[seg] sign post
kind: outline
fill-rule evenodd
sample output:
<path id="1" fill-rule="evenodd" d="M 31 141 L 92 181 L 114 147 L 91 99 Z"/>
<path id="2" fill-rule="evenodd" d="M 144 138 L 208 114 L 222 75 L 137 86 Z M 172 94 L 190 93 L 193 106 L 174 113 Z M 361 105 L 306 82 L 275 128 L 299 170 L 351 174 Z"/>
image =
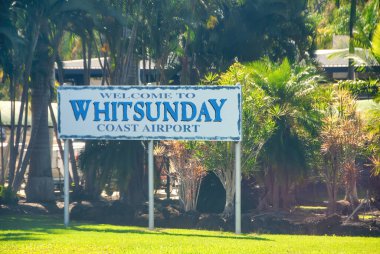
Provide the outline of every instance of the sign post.
<path id="1" fill-rule="evenodd" d="M 69 225 L 69 141 L 67 138 L 64 142 L 64 223 L 65 227 L 68 227 Z"/>
<path id="2" fill-rule="evenodd" d="M 149 211 L 149 227 L 148 225 L 149 230 L 153 230 L 154 228 L 154 180 L 153 155 L 153 141 L 151 140 L 149 141 L 148 142 L 148 187 L 149 195 L 148 193 Z"/>
<path id="3" fill-rule="evenodd" d="M 154 229 L 154 183 L 153 140 L 192 140 L 235 141 L 235 173 L 236 183 L 235 208 L 236 226 L 235 231 L 238 235 L 241 231 L 241 176 L 240 161 L 242 126 L 241 86 L 109 86 L 105 87 L 73 86 L 58 87 L 58 137 L 65 140 L 64 163 L 64 225 L 69 226 L 69 188 L 68 139 L 111 140 L 148 140 L 148 169 L 149 229 Z"/>
<path id="4" fill-rule="evenodd" d="M 240 235 L 241 231 L 241 142 L 239 141 L 235 143 L 235 233 Z"/>

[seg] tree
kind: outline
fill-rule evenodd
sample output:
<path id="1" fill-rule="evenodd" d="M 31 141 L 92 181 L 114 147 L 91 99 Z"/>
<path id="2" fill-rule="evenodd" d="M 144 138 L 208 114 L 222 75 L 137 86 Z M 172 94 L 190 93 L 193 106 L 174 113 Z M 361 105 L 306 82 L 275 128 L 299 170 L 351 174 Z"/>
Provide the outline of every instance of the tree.
<path id="1" fill-rule="evenodd" d="M 113 141 L 101 142 L 88 142 L 83 153 L 81 165 L 84 167 L 85 177 L 85 192 L 92 198 L 98 198 L 99 191 L 106 186 L 114 182 L 117 175 L 121 177 L 123 184 L 116 182 L 116 188 L 121 192 L 121 200 L 132 205 L 136 205 L 146 198 L 146 185 L 143 179 L 145 175 L 143 170 L 144 160 L 144 146 L 143 142 L 124 141 Z M 101 12 L 100 19 L 95 22 L 99 35 L 97 38 L 100 42 L 102 46 L 104 59 L 103 71 L 106 75 L 102 78 L 107 79 L 107 84 L 114 85 L 138 85 L 138 65 L 139 61 L 137 53 L 137 45 L 138 35 L 142 25 L 143 0 L 129 2 L 131 3 L 110 0 L 105 2 L 112 8 L 112 11 Z M 126 165 L 123 156 L 116 157 L 112 157 L 113 162 L 109 164 L 105 164 L 100 161 L 103 157 L 98 154 L 99 151 L 114 151 L 113 154 L 120 154 L 117 152 L 132 153 L 134 156 L 129 159 L 130 165 Z M 105 177 L 99 185 L 96 181 L 98 177 Z"/>
<path id="2" fill-rule="evenodd" d="M 48 118 L 48 107 L 51 96 L 50 92 L 54 81 L 54 64 L 59 45 L 63 35 L 63 31 L 72 20 L 74 16 L 69 14 L 85 15 L 99 7 L 99 1 L 58 1 L 45 0 L 43 1 L 36 1 L 35 5 L 25 5 L 28 9 L 28 13 L 34 13 L 36 17 L 36 23 L 39 29 L 37 35 L 36 49 L 34 61 L 31 68 L 32 108 L 32 115 L 33 113 L 31 140 L 26 155 L 26 163 L 30 157 L 30 163 L 27 186 L 25 190 L 28 200 L 33 201 L 49 201 L 54 199 L 49 142 L 49 136 L 47 120 Z"/>
<path id="3" fill-rule="evenodd" d="M 288 57 L 292 61 L 298 61 L 308 58 L 307 51 L 311 55 L 313 48 L 314 26 L 310 19 L 305 15 L 307 6 L 305 1 L 294 1 L 272 0 L 268 1 L 261 0 L 257 1 L 236 1 L 238 4 L 222 7 L 220 9 L 221 16 L 215 15 L 217 21 L 215 26 L 203 27 L 200 29 L 197 43 L 201 45 L 197 51 L 200 54 L 196 54 L 198 61 L 203 60 L 205 68 L 201 73 L 210 71 L 209 67 L 214 65 L 217 70 L 223 71 L 229 67 L 236 58 L 241 62 L 248 62 L 260 59 L 262 57 L 266 56 L 275 61 Z"/>
<path id="4" fill-rule="evenodd" d="M 29 1 L 30 13 L 26 9 L 27 1 L 1 1 L 1 9 L 5 11 L 1 14 L 1 22 L 3 25 L 0 31 L 0 46 L 2 49 L 0 59 L 0 64 L 4 71 L 3 79 L 9 86 L 9 97 L 11 101 L 11 128 L 9 140 L 9 161 L 8 166 L 9 170 L 8 181 L 8 186 L 12 191 L 17 192 L 23 179 L 26 166 L 28 162 L 24 158 L 23 153 L 25 145 L 28 114 L 27 113 L 28 101 L 29 79 L 31 67 L 39 31 L 39 25 L 35 22 L 30 21 L 37 19 L 36 12 L 32 11 L 36 8 L 36 1 Z M 15 113 L 16 109 L 15 100 L 22 99 L 17 122 Z M 18 93 L 22 88 L 21 97 L 20 99 Z M 19 143 L 22 143 L 19 155 Z"/>
<path id="5" fill-rule="evenodd" d="M 200 187 L 201 181 L 205 173 L 205 169 L 198 158 L 194 155 L 192 143 L 188 143 L 179 141 L 172 141 L 169 146 L 170 152 L 170 160 L 171 166 L 175 168 L 179 178 L 179 196 L 180 204 L 182 208 L 185 212 L 192 211 L 196 210 Z"/>
<path id="6" fill-rule="evenodd" d="M 263 148 L 260 160 L 265 169 L 265 175 L 266 191 L 261 203 L 261 208 L 272 206 L 275 211 L 281 208 L 288 209 L 292 201 L 290 195 L 297 180 L 304 176 L 308 167 L 308 159 L 310 158 L 312 150 L 312 138 L 316 137 L 317 131 L 320 125 L 320 115 L 314 106 L 314 94 L 316 90 L 317 83 L 320 78 L 313 67 L 296 65 L 291 66 L 286 58 L 281 64 L 275 64 L 267 60 L 260 61 L 252 63 L 252 67 L 254 71 L 253 78 L 254 83 L 264 91 L 271 101 L 271 107 L 270 111 L 274 122 L 274 130 L 269 137 Z"/>
<path id="7" fill-rule="evenodd" d="M 243 131 L 242 152 L 242 168 L 244 173 L 248 174 L 253 172 L 257 165 L 257 158 L 263 146 L 274 129 L 274 122 L 270 112 L 271 104 L 270 98 L 265 95 L 264 90 L 254 84 L 253 76 L 255 72 L 250 64 L 235 63 L 224 73 L 220 75 L 208 74 L 202 82 L 203 84 L 232 85 L 238 83 L 242 85 L 243 111 L 243 120 L 242 127 Z M 197 142 L 196 154 L 208 170 L 212 171 L 217 175 L 223 186 L 226 192 L 226 199 L 223 214 L 225 218 L 230 217 L 234 212 L 235 178 L 233 142 Z"/>
<path id="8" fill-rule="evenodd" d="M 356 165 L 356 159 L 360 151 L 364 145 L 365 138 L 361 121 L 356 112 L 356 103 L 354 98 L 350 95 L 348 91 L 342 90 L 333 91 L 333 98 L 330 105 L 327 109 L 323 121 L 323 125 L 321 133 L 321 137 L 322 143 L 321 150 L 324 157 L 324 167 L 323 174 L 325 178 L 329 199 L 329 213 L 334 213 L 336 210 L 336 202 L 338 187 L 340 184 L 344 184 L 346 191 L 346 198 L 352 206 L 356 207 L 359 203 L 357 193 L 356 184 L 358 175 L 358 171 Z"/>

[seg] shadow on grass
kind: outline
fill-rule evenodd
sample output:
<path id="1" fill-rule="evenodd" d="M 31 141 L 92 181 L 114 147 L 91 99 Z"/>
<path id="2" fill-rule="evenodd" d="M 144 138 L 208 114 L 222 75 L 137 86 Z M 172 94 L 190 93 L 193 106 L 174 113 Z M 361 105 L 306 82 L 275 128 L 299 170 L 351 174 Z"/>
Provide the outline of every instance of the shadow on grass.
<path id="1" fill-rule="evenodd" d="M 75 227 L 71 227 L 72 230 L 88 232 L 114 233 L 118 233 L 150 235 L 161 235 L 187 237 L 213 238 L 226 239 L 252 240 L 263 241 L 273 241 L 273 240 L 261 237 L 255 236 L 247 236 L 243 235 L 239 236 L 214 235 L 201 234 L 193 233 L 184 233 L 166 232 L 157 230 L 155 231 L 149 231 L 134 229 L 107 229 L 85 228 L 77 227 L 73 226 Z"/>
<path id="2" fill-rule="evenodd" d="M 13 233 L 1 234 L 0 237 L 0 242 L 5 241 L 18 241 L 35 240 L 42 240 L 42 238 L 38 237 L 35 236 L 40 234 L 36 233 L 24 232 L 22 233 Z"/>
<path id="3" fill-rule="evenodd" d="M 42 215 L 38 216 L 0 216 L 0 230 L 24 230 L 28 232 L 16 233 L 12 233 L 0 234 L 0 241 L 25 240 L 39 240 L 38 235 L 45 234 L 60 234 L 66 232 L 61 230 L 65 227 L 59 222 L 61 218 L 57 218 L 50 216 L 45 216 Z M 196 232 L 192 233 L 181 233 L 160 231 L 160 230 L 151 231 L 135 229 L 103 229 L 78 227 L 79 224 L 72 222 L 69 229 L 79 231 L 106 233 L 120 233 L 148 235 L 161 235 L 185 237 L 213 238 L 220 239 L 234 239 L 245 240 L 268 241 L 274 241 L 266 238 L 255 236 L 249 236 L 243 235 L 239 236 L 198 234 Z"/>
<path id="4" fill-rule="evenodd" d="M 58 234 L 63 232 L 57 230 L 65 228 L 62 223 L 58 223 L 58 219 L 53 216 L 39 215 L 32 215 L 34 216 L 26 215 L 20 216 L 0 216 L 0 236 L 0 241 L 9 240 L 7 241 L 16 240 L 38 240 L 39 238 L 32 235 L 53 234 Z M 11 233 L 1 234 L 2 230 L 21 230 L 27 231 L 19 234 L 25 234 L 17 236 L 18 233 Z"/>

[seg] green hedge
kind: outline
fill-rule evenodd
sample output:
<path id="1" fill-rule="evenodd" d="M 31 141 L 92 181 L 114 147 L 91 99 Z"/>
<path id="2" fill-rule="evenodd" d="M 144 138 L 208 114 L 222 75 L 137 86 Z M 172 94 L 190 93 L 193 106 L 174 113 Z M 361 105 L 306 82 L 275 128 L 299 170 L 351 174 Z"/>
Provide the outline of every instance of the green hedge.
<path id="1" fill-rule="evenodd" d="M 345 80 L 343 81 L 339 81 L 338 84 L 339 88 L 347 89 L 348 90 L 355 96 L 375 97 L 379 92 L 379 88 L 380 84 L 379 80 L 371 80 L 367 81 L 363 80 Z"/>

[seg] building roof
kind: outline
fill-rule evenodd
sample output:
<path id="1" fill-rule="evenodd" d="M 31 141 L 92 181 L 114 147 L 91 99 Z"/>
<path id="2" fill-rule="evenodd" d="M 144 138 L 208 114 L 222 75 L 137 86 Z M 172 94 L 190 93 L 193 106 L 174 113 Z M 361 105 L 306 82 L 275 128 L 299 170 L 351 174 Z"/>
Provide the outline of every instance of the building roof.
<path id="1" fill-rule="evenodd" d="M 315 51 L 315 57 L 320 66 L 324 68 L 335 67 L 348 67 L 348 58 L 350 57 L 349 52 L 347 47 L 343 49 L 321 49 Z M 372 55 L 369 50 L 360 48 L 356 48 L 355 51 L 356 56 L 353 56 L 355 64 L 355 66 L 366 66 L 371 67 L 376 66 L 380 66 L 376 59 Z"/>
<path id="2" fill-rule="evenodd" d="M 76 60 L 62 61 L 63 65 L 63 68 L 66 70 L 83 70 L 83 59 L 78 59 Z M 104 58 L 100 58 L 100 62 L 98 58 L 92 58 L 91 61 L 91 69 L 94 70 L 99 70 L 103 69 L 101 67 L 104 63 Z M 152 60 L 150 65 L 151 67 L 150 69 L 155 69 L 155 65 L 153 61 Z M 149 60 L 148 62 L 146 59 L 145 64 L 145 68 L 148 69 L 149 69 Z M 143 62 L 141 59 L 139 63 L 140 65 L 140 69 L 143 69 Z M 55 68 L 57 68 L 57 64 L 55 64 Z"/>
<path id="3" fill-rule="evenodd" d="M 9 101 L 0 101 L 0 107 L 1 119 L 4 126 L 10 126 L 11 124 L 11 102 Z M 18 121 L 19 111 L 21 103 L 20 101 L 16 101 L 15 104 L 15 123 L 16 125 Z M 32 118 L 30 105 L 29 104 L 28 117 L 28 126 L 31 126 Z M 57 120 L 57 103 L 52 103 L 52 106 L 54 114 Z M 50 117 L 50 112 L 49 115 L 48 121 L 49 127 L 53 127 L 53 125 L 52 121 Z"/>

